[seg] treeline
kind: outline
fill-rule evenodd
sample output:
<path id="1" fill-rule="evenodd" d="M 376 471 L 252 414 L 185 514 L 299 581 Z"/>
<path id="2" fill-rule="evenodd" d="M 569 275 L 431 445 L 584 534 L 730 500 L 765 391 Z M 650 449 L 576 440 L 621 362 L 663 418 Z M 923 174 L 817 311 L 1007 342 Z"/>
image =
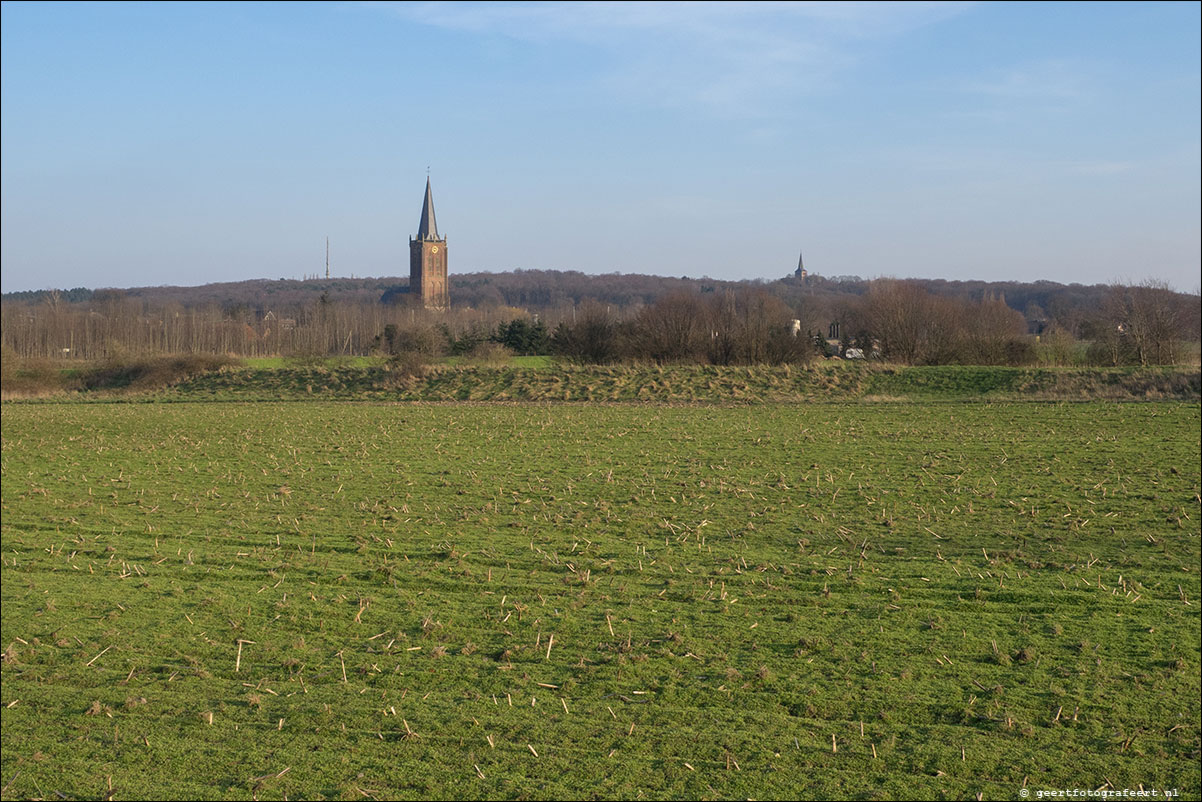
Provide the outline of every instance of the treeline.
<path id="1" fill-rule="evenodd" d="M 873 282 L 856 276 L 821 277 L 813 274 L 804 279 L 793 275 L 774 281 L 724 281 L 707 278 L 672 277 L 616 273 L 593 275 L 576 271 L 518 270 L 502 273 L 451 273 L 450 279 L 453 304 L 461 308 L 516 307 L 545 319 L 557 318 L 591 300 L 625 312 L 651 303 L 674 292 L 719 293 L 726 290 L 763 289 L 791 306 L 810 305 L 829 312 L 847 300 L 866 295 Z M 161 286 L 121 289 L 78 289 L 4 293 L 2 301 L 28 304 L 102 302 L 114 296 L 135 299 L 152 308 L 178 306 L 188 309 L 214 307 L 236 313 L 243 309 L 276 312 L 310 306 L 323 297 L 329 302 L 356 304 L 406 300 L 407 282 L 393 278 L 317 278 L 305 280 L 285 279 L 261 279 L 187 287 Z M 1001 297 L 1012 308 L 1023 314 L 1034 334 L 1051 320 L 1071 330 L 1093 314 L 1110 292 L 1111 285 L 1061 284 L 1049 281 L 1027 282 L 950 281 L 937 279 L 909 279 L 911 283 L 933 295 L 972 301 L 988 296 Z"/>
<path id="2" fill-rule="evenodd" d="M 605 363 L 625 361 L 644 361 L 662 364 L 685 363 L 706 363 L 720 365 L 805 363 L 825 352 L 825 343 L 816 331 L 803 329 L 792 308 L 762 289 L 701 294 L 678 291 L 658 300 L 622 321 L 609 308 L 597 303 L 586 304 L 572 320 L 561 321 L 552 334 L 550 348 L 554 354 L 579 363 Z"/>
<path id="3" fill-rule="evenodd" d="M 862 297 L 843 303 L 834 323 L 841 331 L 844 342 L 852 341 L 864 349 L 871 347 L 891 361 L 908 364 L 1028 365 L 1036 363 L 1064 365 L 1175 364 L 1191 353 L 1196 359 L 1199 334 L 1199 308 L 1196 296 L 1183 296 L 1158 283 L 1110 287 L 1091 312 L 1073 309 L 1070 316 L 1044 318 L 1034 335 L 1030 321 L 998 296 L 987 295 L 975 302 L 934 294 L 915 281 L 877 280 Z"/>
<path id="4" fill-rule="evenodd" d="M 703 363 L 720 365 L 801 364 L 827 352 L 828 346 L 815 331 L 803 331 L 790 306 L 760 289 L 710 294 L 675 292 L 624 318 L 610 306 L 588 301 L 551 329 L 539 319 L 518 318 L 489 329 L 475 324 L 457 336 L 445 322 L 424 322 L 414 326 L 387 325 L 380 340 L 385 351 L 403 365 L 413 366 L 447 354 L 488 360 L 500 354 L 553 355 L 581 364 L 606 364 L 622 362 L 649 362 L 661 364 Z"/>
<path id="5" fill-rule="evenodd" d="M 550 354 L 587 363 L 642 361 L 663 363 L 780 364 L 831 356 L 877 358 L 906 364 L 1065 365 L 1162 364 L 1196 360 L 1201 327 L 1198 295 L 1182 295 L 1152 281 L 1138 286 L 1067 286 L 1044 282 L 1021 285 L 881 279 L 795 277 L 773 282 L 722 282 L 642 276 L 604 276 L 528 271 L 453 277 L 453 310 L 436 315 L 406 305 L 407 295 L 377 279 L 358 279 L 340 290 L 340 281 L 260 282 L 192 288 L 182 296 L 168 288 L 4 295 L 0 332 L 6 358 L 94 360 L 136 355 L 208 353 L 239 357 L 416 354 L 424 358 L 480 352 L 495 346 L 499 353 Z M 180 297 L 208 299 L 187 304 Z"/>
<path id="6" fill-rule="evenodd" d="M 445 323 L 390 328 L 384 333 L 388 352 L 411 365 L 441 355 L 482 355 L 495 345 L 520 354 L 552 354 L 583 365 L 634 362 L 729 365 L 800 364 L 819 357 L 866 358 L 913 365 L 1170 365 L 1198 355 L 1196 341 L 1184 341 L 1190 309 L 1176 293 L 1153 284 L 1111 288 L 1095 317 L 1077 327 L 1093 334 L 1087 342 L 1068 329 L 1052 322 L 1038 334 L 1031 334 L 1026 318 L 995 295 L 969 301 L 933 294 L 914 281 L 878 280 L 862 296 L 847 300 L 833 312 L 824 332 L 813 309 L 788 304 L 761 288 L 715 293 L 677 291 L 624 316 L 610 306 L 588 301 L 549 331 L 541 320 L 515 319 L 491 331 L 475 326 L 457 337 Z"/>
<path id="7" fill-rule="evenodd" d="M 28 359 L 58 358 L 92 360 L 149 354 L 210 353 L 239 357 L 365 355 L 380 351 L 382 335 L 388 325 L 410 329 L 440 323 L 452 335 L 479 327 L 489 327 L 526 315 L 523 310 L 495 306 L 483 310 L 457 309 L 450 314 L 435 317 L 423 311 L 373 300 L 355 302 L 335 301 L 324 293 L 309 301 L 257 307 L 242 304 L 185 306 L 174 302 L 163 304 L 117 291 L 102 291 L 86 302 L 68 303 L 53 295 L 38 302 L 3 302 L 0 335 L 6 353 Z"/>

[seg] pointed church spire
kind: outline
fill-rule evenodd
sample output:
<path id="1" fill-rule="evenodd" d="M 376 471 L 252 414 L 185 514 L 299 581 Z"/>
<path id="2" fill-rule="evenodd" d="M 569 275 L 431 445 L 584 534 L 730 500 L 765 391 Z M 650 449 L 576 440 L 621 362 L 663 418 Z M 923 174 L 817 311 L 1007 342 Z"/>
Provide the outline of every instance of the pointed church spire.
<path id="1" fill-rule="evenodd" d="M 432 198 L 432 194 L 429 177 L 428 176 L 426 191 L 421 214 L 417 236 L 417 240 L 439 240 Z"/>

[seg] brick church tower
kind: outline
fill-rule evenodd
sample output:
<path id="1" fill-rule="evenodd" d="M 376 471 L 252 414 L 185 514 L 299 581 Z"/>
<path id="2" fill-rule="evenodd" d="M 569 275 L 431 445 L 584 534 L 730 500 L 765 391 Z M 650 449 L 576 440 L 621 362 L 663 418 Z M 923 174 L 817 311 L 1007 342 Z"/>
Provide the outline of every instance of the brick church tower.
<path id="1" fill-rule="evenodd" d="M 438 235 L 429 177 L 428 180 L 417 235 L 410 239 L 410 279 L 409 290 L 412 303 L 433 311 L 447 311 L 449 307 L 446 240 Z"/>

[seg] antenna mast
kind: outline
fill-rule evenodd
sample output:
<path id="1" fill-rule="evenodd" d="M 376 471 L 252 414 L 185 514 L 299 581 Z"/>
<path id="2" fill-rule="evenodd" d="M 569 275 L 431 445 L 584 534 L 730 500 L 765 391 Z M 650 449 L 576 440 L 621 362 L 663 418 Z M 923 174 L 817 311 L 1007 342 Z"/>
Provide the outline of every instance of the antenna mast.
<path id="1" fill-rule="evenodd" d="M 325 276 L 327 280 L 330 278 L 330 272 L 329 265 L 330 267 L 329 252 L 329 238 L 327 235 L 326 240 L 326 265 Z"/>

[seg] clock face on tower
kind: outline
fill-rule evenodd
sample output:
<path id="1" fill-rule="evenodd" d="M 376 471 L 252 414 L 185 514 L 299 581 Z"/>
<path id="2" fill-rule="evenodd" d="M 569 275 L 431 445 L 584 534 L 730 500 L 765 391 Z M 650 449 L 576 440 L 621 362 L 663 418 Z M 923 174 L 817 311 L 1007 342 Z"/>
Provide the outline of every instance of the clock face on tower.
<path id="1" fill-rule="evenodd" d="M 437 245 L 431 247 L 431 252 L 434 253 L 438 253 L 439 249 Z"/>

